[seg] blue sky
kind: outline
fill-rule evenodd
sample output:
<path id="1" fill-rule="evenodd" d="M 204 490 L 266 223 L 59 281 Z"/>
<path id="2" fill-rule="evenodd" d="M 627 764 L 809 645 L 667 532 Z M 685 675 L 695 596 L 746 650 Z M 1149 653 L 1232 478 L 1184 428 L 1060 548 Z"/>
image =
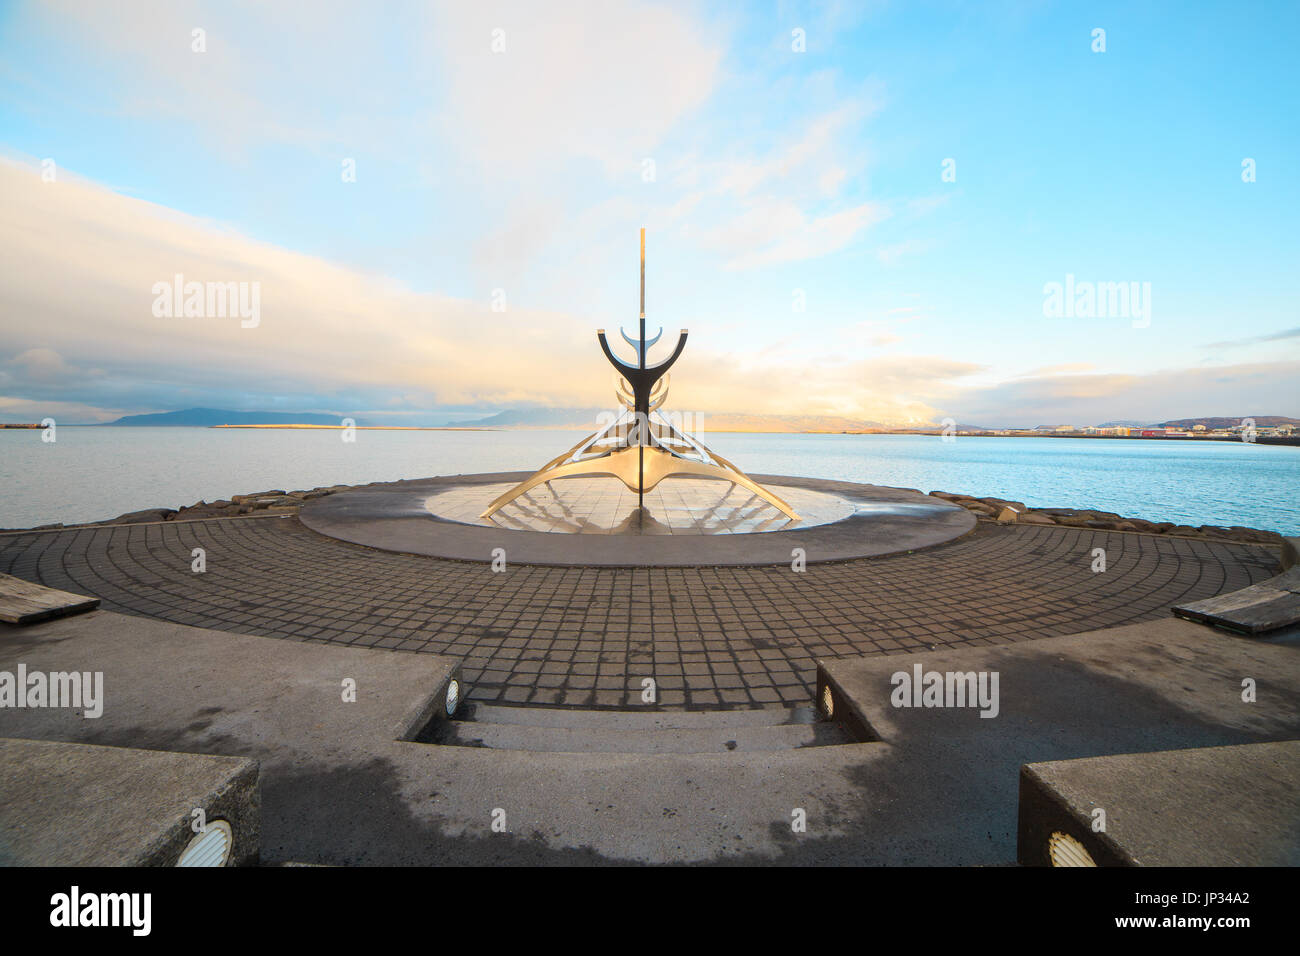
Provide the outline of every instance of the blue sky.
<path id="1" fill-rule="evenodd" d="M 1300 326 L 1295 289 L 1300 211 L 1297 67 L 1300 4 L 731 4 L 385 4 L 383 17 L 353 3 L 180 3 L 7 3 L 0 7 L 0 177 L 11 216 L 0 238 L 15 269 L 0 284 L 0 418 L 94 419 L 195 405 L 325 411 L 411 424 L 524 405 L 609 405 L 609 382 L 590 330 L 635 323 L 637 228 L 647 226 L 650 323 L 692 331 L 670 402 L 689 409 L 1002 424 L 1300 413 Z M 220 317 L 162 321 L 150 311 L 152 283 L 182 271 L 190 280 L 261 282 L 263 321 L 248 330 Z M 1150 283 L 1150 320 L 1045 317 L 1044 285 L 1077 281 Z M 57 163 L 58 182 L 40 181 L 43 159 Z M 356 182 L 341 181 L 343 160 L 356 160 Z M 1242 182 L 1243 159 L 1255 160 L 1256 181 Z M 493 290 L 504 290 L 506 312 L 492 312 Z M 1093 51 L 1095 28 L 1105 29 L 1105 52 Z"/>

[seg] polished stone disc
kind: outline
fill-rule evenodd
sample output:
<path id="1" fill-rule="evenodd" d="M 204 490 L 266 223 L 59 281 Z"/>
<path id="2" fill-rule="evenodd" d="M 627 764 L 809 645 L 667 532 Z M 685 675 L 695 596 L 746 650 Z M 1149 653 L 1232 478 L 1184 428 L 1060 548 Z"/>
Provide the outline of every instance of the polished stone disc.
<path id="1" fill-rule="evenodd" d="M 693 478 L 664 480 L 644 496 L 643 507 L 638 510 L 638 496 L 613 477 L 562 478 L 537 487 L 485 519 L 478 517 L 490 501 L 514 486 L 507 483 L 452 488 L 430 496 L 425 503 L 430 513 L 444 520 L 506 529 L 558 533 L 644 535 L 706 535 L 766 532 L 816 526 L 840 521 L 854 514 L 856 504 L 837 495 L 801 488 L 770 485 L 770 490 L 787 501 L 800 517 L 796 522 L 748 490 L 727 481 Z"/>

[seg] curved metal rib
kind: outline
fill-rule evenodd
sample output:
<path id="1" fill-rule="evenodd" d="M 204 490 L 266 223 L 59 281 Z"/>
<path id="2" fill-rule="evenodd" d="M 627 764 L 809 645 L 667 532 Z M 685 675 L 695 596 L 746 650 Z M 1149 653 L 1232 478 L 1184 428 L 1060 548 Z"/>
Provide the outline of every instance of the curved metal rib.
<path id="1" fill-rule="evenodd" d="M 600 345 L 609 362 L 627 379 L 629 373 L 639 372 L 639 368 L 629 365 L 616 356 L 608 344 L 604 330 L 600 330 L 597 334 Z"/>
<path id="2" fill-rule="evenodd" d="M 636 350 L 639 365 L 643 364 L 645 356 L 650 348 L 661 338 L 664 329 L 661 327 L 654 337 L 644 342 L 631 338 L 620 326 L 620 333 L 625 341 Z"/>
<path id="3" fill-rule="evenodd" d="M 628 364 L 616 356 L 610 347 L 604 330 L 599 330 L 597 334 L 600 345 L 608 360 L 628 381 L 634 385 L 644 376 L 653 380 L 666 372 L 675 362 L 684 350 L 689 330 L 682 330 L 679 334 L 679 340 L 673 352 L 669 358 L 659 364 L 642 369 Z M 659 374 L 652 376 L 645 375 L 653 372 Z"/>
<path id="4" fill-rule="evenodd" d="M 686 343 L 688 332 L 683 329 L 679 334 L 679 340 L 671 356 L 666 360 L 654 366 L 647 367 L 646 371 L 657 371 L 662 375 L 672 366 L 679 357 L 684 349 Z"/>

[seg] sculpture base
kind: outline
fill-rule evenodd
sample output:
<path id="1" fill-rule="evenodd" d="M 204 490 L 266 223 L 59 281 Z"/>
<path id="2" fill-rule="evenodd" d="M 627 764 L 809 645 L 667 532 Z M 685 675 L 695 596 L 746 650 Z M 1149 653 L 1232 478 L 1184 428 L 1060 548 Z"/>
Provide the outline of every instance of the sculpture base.
<path id="1" fill-rule="evenodd" d="M 533 488 L 485 518 L 481 516 L 485 496 L 497 497 L 515 487 L 509 484 L 452 488 L 431 496 L 425 504 L 431 514 L 441 519 L 498 528 L 553 533 L 650 535 L 654 534 L 695 535 L 758 533 L 822 525 L 852 516 L 855 505 L 843 497 L 807 489 L 772 485 L 771 490 L 791 504 L 799 517 L 791 519 L 744 486 L 719 479 L 672 477 L 663 479 L 639 499 L 636 493 L 615 477 L 598 476 L 554 479 Z"/>
<path id="2" fill-rule="evenodd" d="M 717 500 L 722 482 L 701 478 L 677 478 L 663 482 L 662 496 L 677 488 L 683 502 L 701 502 L 714 485 L 711 516 L 695 521 L 696 512 L 687 504 L 638 515 L 633 494 L 625 525 L 614 510 L 598 525 L 593 522 L 601 506 L 592 506 L 586 533 L 563 533 L 479 521 L 472 508 L 492 498 L 495 489 L 525 480 L 529 473 L 500 473 L 424 479 L 373 485 L 307 502 L 298 514 L 303 524 L 320 534 L 376 549 L 487 563 L 503 557 L 507 567 L 523 564 L 575 567 L 790 566 L 798 548 L 808 564 L 896 553 L 936 546 L 973 531 L 976 518 L 967 510 L 915 491 L 844 482 L 776 476 L 753 476 L 759 481 L 815 503 L 842 516 L 819 524 L 791 523 L 768 507 L 745 518 L 745 503 L 732 492 Z M 428 505 L 440 498 L 452 514 L 452 504 L 473 514 L 465 522 L 433 514 Z M 646 531 L 646 517 L 663 523 L 666 516 L 668 532 Z M 577 518 L 551 515 L 554 527 Z M 570 495 L 557 481 L 558 504 Z M 608 482 L 607 490 L 621 487 L 615 479 L 591 479 Z M 533 498 L 528 508 L 539 509 L 543 502 Z M 775 521 L 777 526 L 759 527 L 761 521 Z"/>

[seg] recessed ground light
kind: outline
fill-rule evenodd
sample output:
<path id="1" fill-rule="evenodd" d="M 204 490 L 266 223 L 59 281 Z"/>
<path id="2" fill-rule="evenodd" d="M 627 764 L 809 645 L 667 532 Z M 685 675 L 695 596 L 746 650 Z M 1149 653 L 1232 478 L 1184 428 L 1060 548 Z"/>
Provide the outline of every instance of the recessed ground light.
<path id="1" fill-rule="evenodd" d="M 821 708 L 826 718 L 833 718 L 834 708 L 833 694 L 829 684 L 823 686 L 821 697 Z"/>
<path id="2" fill-rule="evenodd" d="M 451 679 L 448 684 L 445 699 L 445 709 L 448 717 L 453 716 L 458 706 L 460 691 L 459 682 L 455 679 Z"/>
<path id="3" fill-rule="evenodd" d="M 205 831 L 193 838 L 182 854 L 176 865 L 180 867 L 220 867 L 227 864 L 233 840 L 232 827 L 224 819 L 207 822 Z"/>
<path id="4" fill-rule="evenodd" d="M 1049 856 L 1054 867 L 1093 867 L 1097 865 L 1086 849 L 1078 840 L 1067 834 L 1058 831 L 1051 834 L 1048 842 Z"/>

